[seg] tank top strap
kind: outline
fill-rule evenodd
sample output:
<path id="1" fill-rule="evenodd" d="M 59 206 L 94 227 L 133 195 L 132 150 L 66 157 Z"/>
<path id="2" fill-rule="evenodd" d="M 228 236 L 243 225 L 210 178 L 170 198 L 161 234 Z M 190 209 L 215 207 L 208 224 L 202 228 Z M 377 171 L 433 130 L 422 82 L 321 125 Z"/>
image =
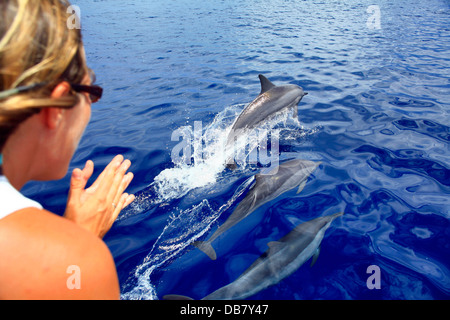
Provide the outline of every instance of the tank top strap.
<path id="1" fill-rule="evenodd" d="M 42 206 L 37 202 L 27 198 L 18 191 L 13 187 L 5 176 L 0 176 L 0 220 L 11 214 L 15 212 L 23 209 L 32 207 L 35 208 L 42 209 Z"/>

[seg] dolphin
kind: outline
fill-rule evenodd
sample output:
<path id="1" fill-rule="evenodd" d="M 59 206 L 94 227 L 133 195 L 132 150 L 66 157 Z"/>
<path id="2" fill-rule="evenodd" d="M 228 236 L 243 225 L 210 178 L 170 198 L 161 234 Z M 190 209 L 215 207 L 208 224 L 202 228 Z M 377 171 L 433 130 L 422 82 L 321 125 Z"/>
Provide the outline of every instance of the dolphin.
<path id="1" fill-rule="evenodd" d="M 246 131 L 254 128 L 263 121 L 275 114 L 283 110 L 292 109 L 294 118 L 298 118 L 298 111 L 297 106 L 303 97 L 303 96 L 307 95 L 300 86 L 292 84 L 277 86 L 274 84 L 264 76 L 260 74 L 259 77 L 261 84 L 261 92 L 241 113 L 235 121 L 229 134 L 227 139 L 226 148 L 227 156 L 231 152 L 233 145 L 234 147 L 235 138 L 245 133 Z M 227 166 L 232 169 L 236 169 L 236 164 L 232 158 L 228 158 L 226 162 Z"/>
<path id="2" fill-rule="evenodd" d="M 303 223 L 294 228 L 291 232 L 278 241 L 268 242 L 269 249 L 263 254 L 245 271 L 233 282 L 215 291 L 201 300 L 236 300 L 245 299 L 253 295 L 266 288 L 279 282 L 290 275 L 312 257 L 311 267 L 316 262 L 320 249 L 320 245 L 326 231 L 332 222 L 344 213 L 339 213 L 318 218 Z M 168 300 L 188 300 L 192 298 L 176 295 L 167 295 L 162 298 Z"/>
<path id="3" fill-rule="evenodd" d="M 242 201 L 238 205 L 231 215 L 228 218 L 207 241 L 197 241 L 192 244 L 201 250 L 213 260 L 217 258 L 216 253 L 211 244 L 214 240 L 227 230 L 245 218 L 262 205 L 276 198 L 285 192 L 299 186 L 297 193 L 300 193 L 303 189 L 309 176 L 321 163 L 305 160 L 296 159 L 285 162 L 273 169 L 267 174 L 259 174 L 255 175 L 255 183 Z"/>

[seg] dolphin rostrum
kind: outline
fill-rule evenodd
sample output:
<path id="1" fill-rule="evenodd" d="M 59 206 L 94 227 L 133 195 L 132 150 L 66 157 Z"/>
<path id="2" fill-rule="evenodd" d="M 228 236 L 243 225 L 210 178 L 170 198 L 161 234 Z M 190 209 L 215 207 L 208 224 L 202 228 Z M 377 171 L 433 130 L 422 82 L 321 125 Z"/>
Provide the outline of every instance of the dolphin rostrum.
<path id="1" fill-rule="evenodd" d="M 201 300 L 236 300 L 245 299 L 253 295 L 266 288 L 279 282 L 290 275 L 306 262 L 309 258 L 313 257 L 311 266 L 316 262 L 319 252 L 320 245 L 326 231 L 334 219 L 344 214 L 339 212 L 337 214 L 320 217 L 310 221 L 300 224 L 282 239 L 268 243 L 269 249 L 263 254 L 245 271 L 233 282 L 215 291 Z M 162 298 L 169 300 L 184 300 L 191 298 L 175 295 L 167 295 Z"/>
<path id="2" fill-rule="evenodd" d="M 267 174 L 258 174 L 254 177 L 256 182 L 251 189 L 228 218 L 207 241 L 197 241 L 192 244 L 197 247 L 210 257 L 212 260 L 216 260 L 217 256 L 215 251 L 211 244 L 214 240 L 227 230 L 248 216 L 260 206 L 276 198 L 285 192 L 299 186 L 297 193 L 300 193 L 303 189 L 310 174 L 319 166 L 321 162 L 316 162 L 305 160 L 296 159 L 285 162 L 273 169 Z"/>
<path id="3" fill-rule="evenodd" d="M 227 139 L 226 147 L 228 158 L 226 163 L 228 167 L 234 169 L 236 165 L 230 153 L 235 150 L 233 148 L 236 138 L 245 133 L 246 131 L 254 128 L 263 121 L 277 113 L 283 110 L 293 109 L 293 117 L 298 118 L 298 111 L 297 106 L 303 97 L 303 96 L 307 95 L 300 86 L 292 84 L 277 86 L 275 85 L 264 76 L 260 74 L 259 77 L 261 84 L 261 92 L 241 113 L 234 123 Z"/>

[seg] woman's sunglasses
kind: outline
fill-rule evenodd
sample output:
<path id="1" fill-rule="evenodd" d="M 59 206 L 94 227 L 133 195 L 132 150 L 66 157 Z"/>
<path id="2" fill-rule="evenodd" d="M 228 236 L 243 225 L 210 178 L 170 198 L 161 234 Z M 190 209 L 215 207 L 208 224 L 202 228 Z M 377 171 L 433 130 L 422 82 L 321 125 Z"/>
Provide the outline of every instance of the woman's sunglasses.
<path id="1" fill-rule="evenodd" d="M 99 86 L 95 85 L 89 85 L 70 84 L 72 89 L 76 92 L 80 93 L 81 92 L 85 92 L 89 94 L 89 97 L 92 103 L 94 103 L 100 100 L 102 96 L 103 92 L 103 88 Z M 96 79 L 95 73 L 92 69 L 88 68 L 89 74 L 91 79 L 91 83 L 95 83 Z"/>
<path id="2" fill-rule="evenodd" d="M 92 103 L 98 102 L 101 98 L 103 93 L 103 89 L 99 86 L 95 85 L 86 85 L 74 84 L 70 83 L 71 88 L 76 92 L 80 93 L 85 92 L 89 94 L 89 97 Z M 7 98 L 16 94 L 22 93 L 42 88 L 48 84 L 48 82 L 39 83 L 27 86 L 23 86 L 8 90 L 4 91 L 0 91 L 0 100 Z M 93 71 L 89 69 L 90 76 L 93 84 L 95 81 L 95 75 Z"/>
<path id="3" fill-rule="evenodd" d="M 95 103 L 101 99 L 103 93 L 103 89 L 100 86 L 94 85 L 89 86 L 85 85 L 70 84 L 72 89 L 76 92 L 80 93 L 81 92 L 85 92 L 89 94 L 89 97 L 92 103 Z"/>

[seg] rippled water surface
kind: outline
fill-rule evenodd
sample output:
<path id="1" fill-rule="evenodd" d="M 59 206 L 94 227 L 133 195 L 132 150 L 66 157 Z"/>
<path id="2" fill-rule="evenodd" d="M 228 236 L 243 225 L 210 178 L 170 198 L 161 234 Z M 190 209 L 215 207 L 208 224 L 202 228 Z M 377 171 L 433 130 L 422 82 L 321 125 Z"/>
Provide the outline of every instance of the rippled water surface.
<path id="1" fill-rule="evenodd" d="M 135 179 L 129 189 L 137 195 L 137 201 L 124 212 L 105 239 L 115 258 L 122 288 L 122 299 L 159 299 L 166 294 L 181 294 L 199 299 L 233 281 L 267 249 L 267 242 L 278 240 L 300 223 L 328 214 L 346 212 L 327 229 L 318 261 L 312 268 L 307 262 L 289 277 L 249 298 L 259 299 L 448 299 L 450 295 L 450 149 L 450 6 L 448 1 L 327 1 L 249 0 L 203 1 L 171 0 L 157 1 L 79 0 L 88 60 L 105 92 L 104 97 L 93 109 L 92 120 L 72 162 L 72 168 L 92 158 L 96 165 L 96 175 L 119 152 L 132 160 Z M 289 114 L 282 114 L 268 124 L 280 137 L 280 162 L 296 158 L 323 162 L 309 178 L 301 194 L 293 190 L 264 205 L 213 243 L 219 257 L 215 262 L 189 244 L 196 240 L 205 240 L 224 222 L 247 192 L 260 165 L 246 166 L 233 172 L 222 167 L 215 157 L 221 148 L 220 141 L 239 112 L 260 93 L 258 74 L 263 74 L 276 84 L 297 84 L 310 94 L 300 102 L 298 122 Z M 26 193 L 57 213 L 63 213 L 69 182 L 68 178 L 47 184 L 31 183 L 25 189 Z M 203 154 L 194 154 L 194 165 L 173 163 L 171 155 L 179 140 L 171 137 L 178 130 L 186 137 L 203 137 Z M 381 273 L 381 289 L 369 290 L 366 284 L 370 264 L 379 266 Z M 380 28 L 370 28 L 366 21 L 375 14 L 366 12 L 371 4 L 380 8 Z"/>

